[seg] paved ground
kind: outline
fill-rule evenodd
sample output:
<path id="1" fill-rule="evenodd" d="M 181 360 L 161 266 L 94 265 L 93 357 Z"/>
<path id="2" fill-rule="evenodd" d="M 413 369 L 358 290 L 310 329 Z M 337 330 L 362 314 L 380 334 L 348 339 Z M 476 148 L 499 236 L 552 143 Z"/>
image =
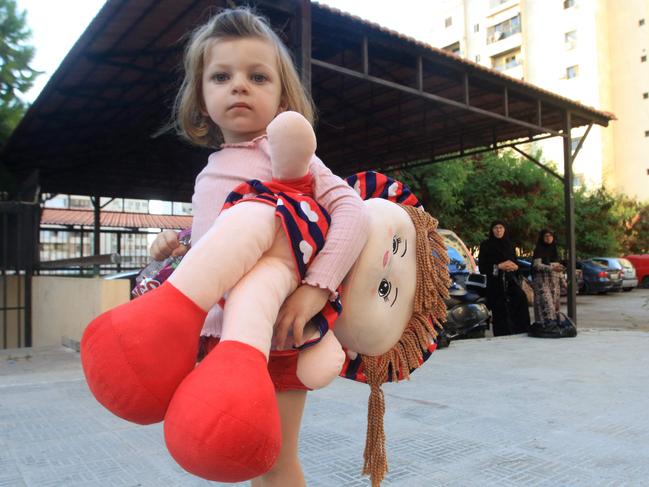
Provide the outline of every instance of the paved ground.
<path id="1" fill-rule="evenodd" d="M 579 297 L 580 333 L 575 339 L 545 340 L 521 336 L 454 342 L 449 349 L 439 350 L 409 382 L 384 386 L 387 406 L 386 423 L 390 472 L 383 485 L 405 487 L 428 486 L 649 486 L 649 333 L 628 328 L 649 328 L 649 290 L 637 290 L 630 294 Z M 176 486 L 217 485 L 190 476 L 176 466 L 165 450 L 160 426 L 140 427 L 122 421 L 101 408 L 90 395 L 83 380 L 77 352 L 62 348 L 0 351 L 0 486 Z M 301 443 L 301 452 L 309 487 L 368 486 L 369 482 L 360 476 L 368 389 L 363 385 L 339 379 L 330 388 L 309 395 Z"/>

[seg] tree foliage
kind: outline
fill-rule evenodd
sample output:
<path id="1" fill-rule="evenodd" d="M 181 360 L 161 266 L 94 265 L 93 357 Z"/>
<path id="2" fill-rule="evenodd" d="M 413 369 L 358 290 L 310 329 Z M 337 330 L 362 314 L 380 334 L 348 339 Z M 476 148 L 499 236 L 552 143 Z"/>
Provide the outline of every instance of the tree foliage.
<path id="1" fill-rule="evenodd" d="M 26 23 L 26 13 L 17 11 L 15 0 L 0 0 L 0 149 L 5 143 L 9 136 L 26 111 L 27 104 L 18 97 L 18 93 L 24 93 L 31 87 L 36 77 L 39 73 L 29 66 L 34 54 L 34 48 L 27 44 L 31 36 L 31 32 Z"/>
<path id="2" fill-rule="evenodd" d="M 540 229 L 547 228 L 554 230 L 560 248 L 565 247 L 565 233 L 563 183 L 557 178 L 525 159 L 508 152 L 491 153 L 398 171 L 393 175 L 410 186 L 427 210 L 440 221 L 440 227 L 452 229 L 471 247 L 476 248 L 485 237 L 491 222 L 497 219 L 507 221 L 512 240 L 525 254 L 532 253 Z M 625 253 L 646 252 L 649 246 L 649 206 L 624 197 L 611 194 L 603 188 L 592 191 L 580 189 L 574 193 L 577 256 L 581 258 L 598 255 L 619 255 Z M 543 157 L 538 153 L 533 156 L 538 160 Z"/>

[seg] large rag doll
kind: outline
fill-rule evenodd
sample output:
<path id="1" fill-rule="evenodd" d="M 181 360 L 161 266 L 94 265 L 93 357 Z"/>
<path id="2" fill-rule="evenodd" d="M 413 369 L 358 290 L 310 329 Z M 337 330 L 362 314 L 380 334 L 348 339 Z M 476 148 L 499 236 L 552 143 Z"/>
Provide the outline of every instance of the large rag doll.
<path id="1" fill-rule="evenodd" d="M 267 129 L 274 174 L 282 174 L 283 180 L 266 183 L 254 181 L 234 191 L 210 232 L 214 238 L 203 238 L 187 254 L 166 283 L 143 296 L 102 314 L 88 325 L 81 342 L 81 358 L 88 385 L 99 402 L 119 417 L 144 425 L 164 420 L 165 441 L 172 456 L 189 472 L 208 479 L 229 482 L 251 479 L 271 469 L 281 446 L 280 422 L 272 383 L 266 367 L 276 315 L 285 298 L 297 287 L 304 269 L 323 244 L 329 219 L 327 213 L 309 197 L 308 163 L 316 147 L 312 128 L 303 118 L 290 114 L 276 118 Z M 405 378 L 435 350 L 436 329 L 445 316 L 444 298 L 448 290 L 447 255 L 441 238 L 436 231 L 437 222 L 419 207 L 416 198 L 400 183 L 377 173 L 366 173 L 348 180 L 366 200 L 371 219 L 370 235 L 364 249 L 340 287 L 341 313 L 332 329 L 349 356 L 340 375 L 371 385 L 364 473 L 372 475 L 373 484 L 379 484 L 387 469 L 382 418 L 383 400 L 380 384 Z M 197 340 L 207 311 L 226 294 L 221 343 L 196 367 Z M 189 297 L 182 292 L 188 281 L 204 280 L 212 291 L 210 296 Z M 183 262 L 204 262 L 204 275 L 189 274 L 183 270 Z M 340 303 L 333 302 L 323 314 L 330 318 L 340 311 Z M 318 326 L 319 333 L 331 333 L 326 327 Z"/>

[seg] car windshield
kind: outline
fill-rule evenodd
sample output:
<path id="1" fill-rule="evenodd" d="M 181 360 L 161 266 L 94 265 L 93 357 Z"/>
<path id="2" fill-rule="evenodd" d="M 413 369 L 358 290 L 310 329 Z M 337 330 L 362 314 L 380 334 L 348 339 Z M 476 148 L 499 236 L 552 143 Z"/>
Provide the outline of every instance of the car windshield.
<path id="1" fill-rule="evenodd" d="M 617 259 L 597 259 L 597 258 L 592 260 L 603 266 L 607 267 L 611 269 L 620 270 L 622 267 L 620 263 L 619 263 Z"/>

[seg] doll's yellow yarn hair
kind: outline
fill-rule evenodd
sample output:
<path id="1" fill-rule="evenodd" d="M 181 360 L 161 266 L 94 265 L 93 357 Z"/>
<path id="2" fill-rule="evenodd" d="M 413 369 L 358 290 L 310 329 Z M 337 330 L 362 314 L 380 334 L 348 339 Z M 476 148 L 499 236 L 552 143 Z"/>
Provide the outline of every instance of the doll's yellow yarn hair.
<path id="1" fill-rule="evenodd" d="M 363 474 L 370 476 L 373 487 L 379 486 L 388 470 L 383 419 L 385 410 L 384 395 L 380 384 L 389 380 L 396 382 L 400 379 L 409 379 L 410 371 L 420 366 L 423 359 L 423 353 L 427 350 L 432 338 L 437 336 L 436 325 L 441 327 L 446 315 L 446 307 L 444 299 L 448 296 L 450 282 L 447 265 L 449 261 L 443 239 L 437 231 L 438 221 L 422 209 L 411 206 L 399 205 L 408 213 L 416 229 L 416 254 L 417 264 L 416 285 L 413 314 L 398 343 L 381 356 L 361 356 L 364 372 L 371 389 L 368 405 L 368 417 Z"/>

